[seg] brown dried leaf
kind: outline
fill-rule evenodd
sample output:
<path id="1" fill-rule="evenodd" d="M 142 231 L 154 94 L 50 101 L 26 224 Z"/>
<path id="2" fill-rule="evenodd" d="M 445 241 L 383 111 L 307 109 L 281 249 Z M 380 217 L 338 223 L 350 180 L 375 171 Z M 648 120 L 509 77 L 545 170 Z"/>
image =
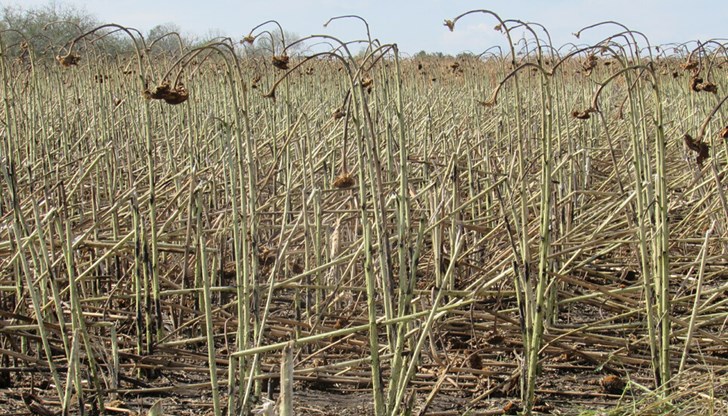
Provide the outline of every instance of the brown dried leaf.
<path id="1" fill-rule="evenodd" d="M 599 384 L 605 393 L 621 395 L 624 391 L 626 384 L 621 378 L 615 375 L 607 375 L 599 380 Z"/>
<path id="2" fill-rule="evenodd" d="M 275 262 L 277 254 L 274 249 L 269 248 L 264 246 L 259 250 L 258 259 L 260 266 L 267 266 L 271 265 Z"/>
<path id="3" fill-rule="evenodd" d="M 338 120 L 346 116 L 346 112 L 342 109 L 340 108 L 338 109 L 337 109 L 333 112 L 332 117 L 334 120 Z"/>
<path id="4" fill-rule="evenodd" d="M 504 415 L 517 415 L 521 410 L 520 406 L 516 403 L 513 401 L 509 401 L 503 408 L 502 410 Z"/>
<path id="5" fill-rule="evenodd" d="M 295 274 L 299 274 L 303 273 L 304 269 L 303 265 L 302 265 L 297 261 L 290 263 L 289 268 L 290 271 Z"/>
<path id="6" fill-rule="evenodd" d="M 683 139 L 687 147 L 691 150 L 698 154 L 696 160 L 697 164 L 701 167 L 703 166 L 703 162 L 710 157 L 709 152 L 710 146 L 704 142 L 693 139 L 689 134 L 685 134 Z"/>
<path id="7" fill-rule="evenodd" d="M 470 354 L 467 358 L 467 360 L 469 368 L 478 370 L 482 370 L 483 368 L 482 360 L 477 351 L 475 351 Z"/>

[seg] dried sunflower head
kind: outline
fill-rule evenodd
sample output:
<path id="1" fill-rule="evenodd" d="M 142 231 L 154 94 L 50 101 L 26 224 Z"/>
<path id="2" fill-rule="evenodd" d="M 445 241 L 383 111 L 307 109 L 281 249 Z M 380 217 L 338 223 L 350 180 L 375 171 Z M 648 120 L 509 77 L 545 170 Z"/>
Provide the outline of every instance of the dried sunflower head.
<path id="1" fill-rule="evenodd" d="M 163 83 L 157 86 L 152 90 L 146 89 L 143 93 L 146 99 L 163 99 L 170 91 L 171 87 L 168 81 L 164 81 Z"/>
<path id="2" fill-rule="evenodd" d="M 685 70 L 693 70 L 697 68 L 698 66 L 698 62 L 692 61 L 688 61 L 682 65 L 682 68 Z"/>
<path id="3" fill-rule="evenodd" d="M 717 94 L 718 90 L 716 84 L 708 81 L 704 82 L 700 85 L 701 90 L 705 92 L 709 92 L 715 94 Z"/>
<path id="4" fill-rule="evenodd" d="M 253 44 L 256 38 L 256 37 L 251 34 L 244 36 L 242 40 L 243 43 Z"/>
<path id="5" fill-rule="evenodd" d="M 180 104 L 188 100 L 189 96 L 189 93 L 183 85 L 179 85 L 170 91 L 163 99 L 167 104 L 174 105 Z"/>
<path id="6" fill-rule="evenodd" d="M 59 56 L 61 55 L 56 56 L 56 60 L 64 67 L 77 66 L 81 58 L 79 56 L 75 55 L 68 53 L 70 54 L 68 54 L 64 56 Z"/>
<path id="7" fill-rule="evenodd" d="M 715 83 L 709 81 L 705 81 L 701 78 L 696 75 L 691 78 L 690 85 L 691 90 L 698 92 L 708 92 L 712 93 L 717 94 L 718 91 L 717 86 Z"/>
<path id="8" fill-rule="evenodd" d="M 597 65 L 597 63 L 598 59 L 596 55 L 592 54 L 590 54 L 590 56 L 589 54 L 583 63 L 582 62 L 582 67 L 588 76 Z"/>
<path id="9" fill-rule="evenodd" d="M 272 62 L 273 66 L 279 69 L 284 70 L 288 70 L 289 68 L 289 58 L 287 55 L 283 54 L 284 55 L 274 55 L 272 58 Z"/>
<path id="10" fill-rule="evenodd" d="M 371 93 L 372 88 L 373 84 L 373 80 L 370 76 L 366 76 L 362 78 L 361 83 L 362 88 L 366 89 L 367 93 Z"/>
<path id="11" fill-rule="evenodd" d="M 581 120 L 586 120 L 590 118 L 590 113 L 594 111 L 591 109 L 587 109 L 582 111 L 576 110 L 572 111 L 571 115 L 575 118 Z"/>
<path id="12" fill-rule="evenodd" d="M 332 186 L 336 188 L 343 189 L 352 187 L 355 183 L 353 176 L 349 173 L 344 171 L 334 179 Z"/>
<path id="13" fill-rule="evenodd" d="M 151 99 L 163 100 L 167 103 L 173 105 L 179 104 L 187 101 L 189 97 L 189 93 L 181 83 L 172 88 L 168 80 L 163 82 L 152 90 L 147 89 L 143 91 L 144 98 Z"/>
<path id="14" fill-rule="evenodd" d="M 690 86 L 691 90 L 697 92 L 701 91 L 700 87 L 703 81 L 703 79 L 697 76 L 692 76 L 690 82 Z"/>
<path id="15" fill-rule="evenodd" d="M 446 19 L 444 22 L 444 26 L 446 26 L 451 32 L 454 31 L 454 23 L 452 20 Z"/>

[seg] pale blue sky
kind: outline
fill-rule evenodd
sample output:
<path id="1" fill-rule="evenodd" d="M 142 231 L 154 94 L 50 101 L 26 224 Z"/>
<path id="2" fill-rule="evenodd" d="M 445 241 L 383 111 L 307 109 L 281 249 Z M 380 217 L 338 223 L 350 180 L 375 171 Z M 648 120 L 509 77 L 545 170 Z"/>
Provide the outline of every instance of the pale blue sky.
<path id="1" fill-rule="evenodd" d="M 496 12 L 502 18 L 541 23 L 549 30 L 557 47 L 569 42 L 595 42 L 620 31 L 614 26 L 603 32 L 591 32 L 577 40 L 572 33 L 587 25 L 606 20 L 615 20 L 647 35 L 652 45 L 715 38 L 728 38 L 728 1 L 708 0 L 570 0 L 484 0 L 480 1 L 450 0 L 225 0 L 56 0 L 57 4 L 72 5 L 93 14 L 102 22 L 111 22 L 133 27 L 145 32 L 157 24 L 172 22 L 178 25 L 186 32 L 202 36 L 214 30 L 239 39 L 257 24 L 269 19 L 277 19 L 286 30 L 302 36 L 322 33 L 336 36 L 345 41 L 365 38 L 364 27 L 356 20 L 336 21 L 326 28 L 321 25 L 331 17 L 346 14 L 357 14 L 368 20 L 373 36 L 383 43 L 397 43 L 403 52 L 414 53 L 420 50 L 437 51 L 454 54 L 462 51 L 481 52 L 491 46 L 502 43 L 503 35 L 493 30 L 496 20 L 483 14 L 472 15 L 461 20 L 452 34 L 442 25 L 443 21 L 473 9 L 486 9 Z M 47 4 L 49 0 L 0 0 L 1 5 L 35 6 Z M 522 31 L 513 35 L 520 38 Z"/>

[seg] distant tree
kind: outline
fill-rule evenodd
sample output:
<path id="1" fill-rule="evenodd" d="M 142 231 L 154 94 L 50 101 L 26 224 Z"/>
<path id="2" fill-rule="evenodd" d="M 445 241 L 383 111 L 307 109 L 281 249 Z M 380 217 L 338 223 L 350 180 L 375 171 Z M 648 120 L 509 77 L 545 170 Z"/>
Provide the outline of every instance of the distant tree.
<path id="1" fill-rule="evenodd" d="M 283 40 L 279 31 L 275 30 L 270 32 L 265 31 L 258 34 L 252 44 L 244 40 L 242 42 L 245 48 L 245 53 L 249 55 L 259 56 L 275 54 L 280 54 L 283 48 Z M 283 37 L 287 46 L 301 38 L 298 34 L 284 30 Z M 294 56 L 302 52 L 305 46 L 301 44 L 297 44 L 292 47 L 287 49 L 288 56 Z"/>
<path id="2" fill-rule="evenodd" d="M 37 58 L 53 59 L 57 54 L 67 53 L 61 49 L 75 38 L 103 24 L 92 15 L 83 10 L 51 0 L 47 5 L 34 7 L 8 6 L 0 6 L 0 28 L 3 32 L 0 38 L 6 48 L 6 55 L 13 57 L 23 55 L 30 49 Z M 180 42 L 185 49 L 203 45 L 212 40 L 219 40 L 228 36 L 218 30 L 211 30 L 201 36 L 183 35 L 179 26 L 173 23 L 163 23 L 153 27 L 144 35 L 146 46 L 151 48 L 149 53 L 178 56 L 180 52 Z M 133 52 L 134 44 L 126 34 L 115 28 L 105 28 L 85 38 L 75 46 L 77 51 L 92 46 L 96 52 L 114 58 Z M 252 44 L 243 41 L 242 53 L 257 56 L 269 56 L 274 49 L 276 54 L 282 53 L 283 45 L 281 34 L 276 31 L 261 32 Z M 302 53 L 305 45 L 297 45 L 287 50 L 287 55 L 292 56 Z M 286 45 L 300 38 L 296 33 L 284 31 Z"/>
<path id="3" fill-rule="evenodd" d="M 174 56 L 180 54 L 180 50 L 189 47 L 193 40 L 181 35 L 181 28 L 176 24 L 172 23 L 158 24 L 148 31 L 145 39 L 148 47 L 150 47 L 153 54 L 159 52 Z"/>
<path id="4" fill-rule="evenodd" d="M 198 39 L 198 43 L 201 44 L 208 43 L 214 40 L 219 40 L 230 37 L 225 33 L 218 29 L 208 29 L 207 32 Z"/>
<path id="5" fill-rule="evenodd" d="M 6 46 L 18 45 L 26 40 L 34 53 L 52 56 L 64 45 L 78 35 L 98 25 L 96 18 L 89 14 L 76 8 L 52 2 L 44 6 L 25 8 L 14 6 L 1 6 L 0 11 L 0 30 L 13 29 L 2 34 L 2 40 Z M 10 55 L 19 51 L 11 49 Z"/>
<path id="6" fill-rule="evenodd" d="M 427 52 L 423 50 L 421 50 L 414 55 L 414 58 L 419 59 L 426 59 L 428 58 L 433 59 L 437 59 L 446 57 L 450 57 L 450 55 L 446 55 L 441 52 Z"/>

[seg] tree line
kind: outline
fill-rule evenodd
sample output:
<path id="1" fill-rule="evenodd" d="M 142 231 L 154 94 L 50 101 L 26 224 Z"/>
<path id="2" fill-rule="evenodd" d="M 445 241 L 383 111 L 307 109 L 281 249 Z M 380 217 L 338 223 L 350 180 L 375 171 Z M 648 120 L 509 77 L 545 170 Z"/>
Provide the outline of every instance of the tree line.
<path id="1" fill-rule="evenodd" d="M 52 58 L 63 52 L 63 48 L 80 35 L 100 26 L 106 22 L 101 22 L 96 16 L 76 7 L 52 2 L 42 6 L 28 7 L 5 5 L 0 8 L 0 40 L 3 44 L 4 54 L 9 57 L 15 57 L 31 53 L 38 59 Z M 145 32 L 134 33 L 142 36 L 149 52 L 175 56 L 182 50 L 186 50 L 226 36 L 218 31 L 210 31 L 203 36 L 187 33 L 175 23 L 161 23 Z M 131 39 L 123 32 L 110 28 L 98 32 L 97 36 L 90 38 L 95 47 L 112 57 L 133 52 L 134 45 Z M 271 36 L 262 37 L 252 45 L 245 43 L 245 47 L 241 48 L 241 53 L 257 55 L 271 54 L 273 44 L 280 43 L 280 35 L 272 32 Z M 299 38 L 296 34 L 284 32 L 285 39 L 288 41 Z M 242 43 L 243 34 L 237 34 L 241 39 L 233 39 Z"/>

